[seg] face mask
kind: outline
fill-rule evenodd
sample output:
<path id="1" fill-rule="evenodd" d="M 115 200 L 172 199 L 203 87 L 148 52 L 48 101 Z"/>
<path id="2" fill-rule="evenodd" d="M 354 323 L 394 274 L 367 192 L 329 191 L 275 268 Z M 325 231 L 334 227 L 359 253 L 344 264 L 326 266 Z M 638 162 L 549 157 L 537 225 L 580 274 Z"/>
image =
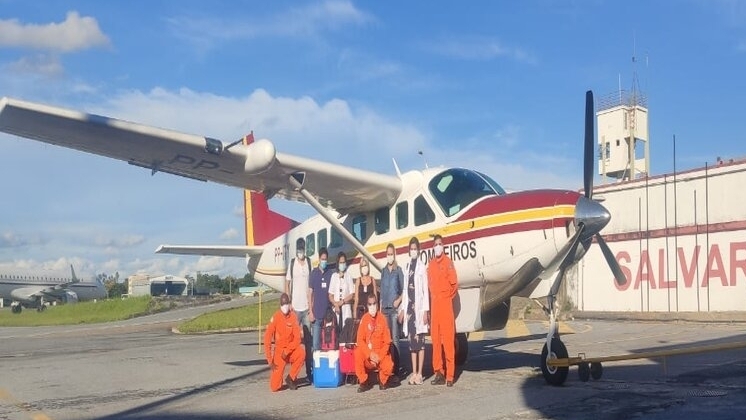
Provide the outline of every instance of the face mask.
<path id="1" fill-rule="evenodd" d="M 303 259 L 305 255 L 305 252 L 301 250 L 297 251 L 297 258 L 299 259 Z"/>
<path id="2" fill-rule="evenodd" d="M 286 315 L 288 314 L 290 307 L 290 305 L 288 304 L 282 304 L 280 308 L 282 313 Z"/>
<path id="3" fill-rule="evenodd" d="M 394 261 L 394 256 L 392 255 L 387 255 L 387 264 L 392 265 Z"/>
<path id="4" fill-rule="evenodd" d="M 326 269 L 327 265 L 327 261 L 325 260 L 320 260 L 319 265 L 319 266 L 322 271 Z"/>
<path id="5" fill-rule="evenodd" d="M 418 258 L 419 254 L 420 253 L 416 250 L 410 250 L 410 258 L 413 260 Z"/>
<path id="6" fill-rule="evenodd" d="M 440 244 L 436 245 L 435 244 L 434 249 L 435 255 L 439 257 L 440 256 L 443 254 L 443 246 Z"/>
<path id="7" fill-rule="evenodd" d="M 375 305 L 369 305 L 368 308 L 368 312 L 371 316 L 375 316 L 377 313 L 377 305 L 373 304 Z"/>
<path id="8" fill-rule="evenodd" d="M 340 272 L 344 272 L 346 269 L 346 263 L 338 263 L 338 268 Z"/>
<path id="9" fill-rule="evenodd" d="M 369 273 L 369 267 L 367 266 L 363 266 L 365 267 L 361 267 L 361 273 L 363 276 L 367 276 Z"/>

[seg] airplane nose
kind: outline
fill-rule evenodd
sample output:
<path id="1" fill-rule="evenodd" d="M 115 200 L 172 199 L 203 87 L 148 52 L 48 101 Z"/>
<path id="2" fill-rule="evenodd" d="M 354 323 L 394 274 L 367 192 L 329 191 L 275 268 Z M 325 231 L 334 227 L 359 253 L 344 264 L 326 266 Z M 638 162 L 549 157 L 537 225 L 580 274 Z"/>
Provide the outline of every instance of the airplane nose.
<path id="1" fill-rule="evenodd" d="M 607 225 L 610 220 L 611 216 L 609 212 L 604 206 L 597 202 L 584 196 L 580 196 L 576 204 L 575 211 L 575 218 L 576 226 L 582 223 L 585 227 L 585 231 L 583 236 L 591 237 L 602 230 Z"/>

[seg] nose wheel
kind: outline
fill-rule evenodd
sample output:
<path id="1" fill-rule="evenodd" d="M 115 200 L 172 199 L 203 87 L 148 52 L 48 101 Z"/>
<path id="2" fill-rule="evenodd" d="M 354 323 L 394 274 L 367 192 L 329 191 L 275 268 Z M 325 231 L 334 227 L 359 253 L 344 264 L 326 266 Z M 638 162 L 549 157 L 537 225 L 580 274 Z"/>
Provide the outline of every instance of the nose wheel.
<path id="1" fill-rule="evenodd" d="M 570 368 L 566 366 L 550 366 L 547 360 L 554 359 L 568 359 L 568 353 L 565 345 L 560 340 L 556 321 L 558 308 L 556 308 L 554 294 L 548 297 L 548 306 L 547 310 L 550 316 L 550 325 L 546 343 L 544 345 L 541 356 L 540 366 L 544 377 L 547 383 L 551 385 L 559 386 L 565 382 Z"/>

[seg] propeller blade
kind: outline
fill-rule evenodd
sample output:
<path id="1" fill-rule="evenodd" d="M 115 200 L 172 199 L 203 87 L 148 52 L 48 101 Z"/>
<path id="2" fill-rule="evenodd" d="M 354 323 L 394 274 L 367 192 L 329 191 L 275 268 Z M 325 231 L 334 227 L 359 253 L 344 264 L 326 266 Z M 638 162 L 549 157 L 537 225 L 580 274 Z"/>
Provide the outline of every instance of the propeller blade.
<path id="1" fill-rule="evenodd" d="M 587 198 L 592 198 L 594 161 L 593 163 L 594 141 L 594 104 L 593 93 L 589 89 L 586 93 L 585 122 L 584 155 L 584 193 Z"/>
<path id="2" fill-rule="evenodd" d="M 595 236 L 608 265 L 610 268 L 618 285 L 622 285 L 626 284 L 627 280 L 612 252 L 606 243 L 603 239 L 600 234 L 596 234 Z"/>
<path id="3" fill-rule="evenodd" d="M 580 224 L 574 236 L 568 246 L 561 251 L 555 259 L 558 268 L 557 273 L 550 289 L 550 296 L 555 296 L 559 291 L 560 286 L 564 278 L 564 274 L 566 269 L 574 259 L 585 225 Z"/>

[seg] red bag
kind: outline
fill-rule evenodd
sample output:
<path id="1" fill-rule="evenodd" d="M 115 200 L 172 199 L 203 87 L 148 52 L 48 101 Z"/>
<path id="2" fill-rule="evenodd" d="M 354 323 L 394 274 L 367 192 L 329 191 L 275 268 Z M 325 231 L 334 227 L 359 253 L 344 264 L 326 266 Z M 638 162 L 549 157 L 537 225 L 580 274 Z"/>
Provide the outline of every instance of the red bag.
<path id="1" fill-rule="evenodd" d="M 348 344 L 346 345 L 340 345 L 339 349 L 340 353 L 340 369 L 342 374 L 350 375 L 355 374 L 355 344 Z"/>

